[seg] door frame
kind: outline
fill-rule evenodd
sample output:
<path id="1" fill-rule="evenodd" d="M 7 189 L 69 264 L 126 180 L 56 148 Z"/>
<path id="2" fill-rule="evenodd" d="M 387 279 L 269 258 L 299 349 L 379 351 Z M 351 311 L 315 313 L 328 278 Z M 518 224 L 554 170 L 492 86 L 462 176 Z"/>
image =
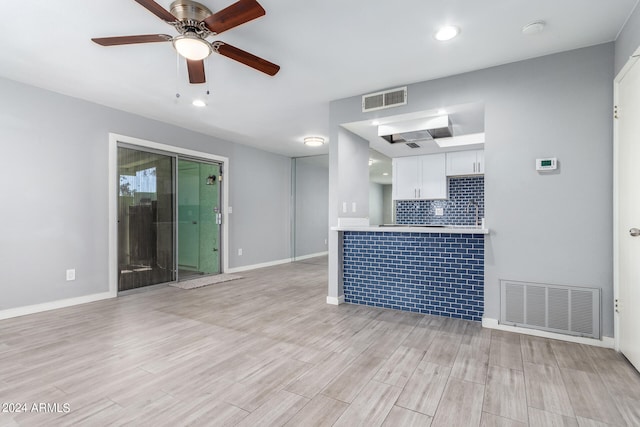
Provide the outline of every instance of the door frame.
<path id="1" fill-rule="evenodd" d="M 619 100 L 619 91 L 620 83 L 629 70 L 637 63 L 640 58 L 640 47 L 638 47 L 635 52 L 631 55 L 626 63 L 614 79 L 614 100 L 613 129 L 613 275 L 614 319 L 614 346 L 616 351 L 620 351 L 619 334 L 620 320 L 619 315 L 615 310 L 615 302 L 619 297 L 619 254 L 619 243 L 618 231 L 619 223 L 618 219 L 619 211 L 619 147 L 620 143 L 619 136 L 618 122 L 615 117 L 615 113 Z"/>
<path id="2" fill-rule="evenodd" d="M 118 292 L 118 277 L 117 234 L 118 230 L 117 217 L 118 195 L 116 183 L 118 179 L 117 160 L 117 154 L 118 142 L 138 147 L 162 151 L 172 154 L 198 159 L 209 160 L 221 164 L 223 176 L 221 192 L 222 222 L 219 239 L 221 248 L 220 252 L 221 258 L 221 273 L 228 272 L 228 240 L 229 184 L 228 180 L 229 172 L 229 158 L 203 152 L 188 149 L 114 133 L 109 133 L 108 157 L 108 184 L 109 204 L 108 245 L 109 249 L 108 264 L 108 270 L 109 292 L 115 296 Z"/>

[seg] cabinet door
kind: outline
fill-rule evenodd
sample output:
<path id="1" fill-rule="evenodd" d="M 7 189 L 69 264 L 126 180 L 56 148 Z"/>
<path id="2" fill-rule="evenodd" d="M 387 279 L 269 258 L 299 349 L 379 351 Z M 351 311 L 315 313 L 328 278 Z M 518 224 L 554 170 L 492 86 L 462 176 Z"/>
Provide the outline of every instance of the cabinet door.
<path id="1" fill-rule="evenodd" d="M 476 175 L 484 173 L 484 154 L 483 150 L 474 150 L 470 151 L 451 152 L 446 153 L 446 175 L 449 176 L 472 175 Z"/>
<path id="2" fill-rule="evenodd" d="M 477 168 L 477 173 L 480 174 L 484 174 L 485 170 L 484 154 L 484 150 L 477 150 L 476 154 Z"/>
<path id="3" fill-rule="evenodd" d="M 403 157 L 401 158 L 394 158 L 392 162 L 393 168 L 393 196 L 394 200 L 404 200 L 417 198 L 417 191 L 420 186 L 419 175 L 419 164 L 418 157 Z"/>
<path id="4" fill-rule="evenodd" d="M 447 199 L 446 161 L 444 152 L 443 154 L 439 154 L 420 156 L 421 184 L 419 190 L 419 198 L 423 200 L 440 199 Z"/>

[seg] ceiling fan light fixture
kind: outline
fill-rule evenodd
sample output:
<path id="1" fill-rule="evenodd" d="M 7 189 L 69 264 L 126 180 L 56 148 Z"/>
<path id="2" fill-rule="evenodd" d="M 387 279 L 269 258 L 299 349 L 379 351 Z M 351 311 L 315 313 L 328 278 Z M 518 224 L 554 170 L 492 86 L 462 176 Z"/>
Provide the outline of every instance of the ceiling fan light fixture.
<path id="1" fill-rule="evenodd" d="M 180 55 L 189 60 L 201 60 L 207 58 L 212 52 L 211 45 L 207 41 L 192 33 L 187 33 L 175 37 L 172 41 L 174 47 Z"/>
<path id="2" fill-rule="evenodd" d="M 308 136 L 310 137 L 305 137 L 303 140 L 304 144 L 311 147 L 318 147 L 323 145 L 325 141 L 324 138 L 317 136 Z"/>

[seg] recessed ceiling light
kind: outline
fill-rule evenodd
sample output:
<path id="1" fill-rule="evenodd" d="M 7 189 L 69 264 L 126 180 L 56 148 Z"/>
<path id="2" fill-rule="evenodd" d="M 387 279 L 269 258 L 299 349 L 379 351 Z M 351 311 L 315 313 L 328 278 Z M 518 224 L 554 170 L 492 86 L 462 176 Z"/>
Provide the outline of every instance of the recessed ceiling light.
<path id="1" fill-rule="evenodd" d="M 192 101 L 192 105 L 198 107 L 205 107 L 206 105 L 206 104 L 203 100 L 199 99 L 196 99 Z"/>
<path id="2" fill-rule="evenodd" d="M 317 136 L 308 136 L 310 137 L 305 137 L 303 140 L 305 145 L 312 147 L 318 147 L 323 145 L 325 141 L 324 138 Z"/>
<path id="3" fill-rule="evenodd" d="M 369 159 L 369 162 L 368 163 L 370 167 L 374 162 L 374 160 L 373 159 Z"/>
<path id="4" fill-rule="evenodd" d="M 526 35 L 531 35 L 540 33 L 544 30 L 546 26 L 546 22 L 541 20 L 539 20 L 530 23 L 522 27 L 522 33 Z"/>
<path id="5" fill-rule="evenodd" d="M 447 111 L 444 109 L 438 109 L 437 112 L 438 115 L 442 115 L 447 114 Z"/>
<path id="6" fill-rule="evenodd" d="M 453 26 L 446 26 L 441 28 L 436 32 L 434 36 L 436 40 L 441 41 L 447 41 L 452 39 L 456 37 L 460 32 L 460 28 Z"/>
<path id="7" fill-rule="evenodd" d="M 374 126 L 377 126 L 381 123 L 377 120 L 374 120 L 370 123 Z"/>
<path id="8" fill-rule="evenodd" d="M 386 172 L 381 175 L 385 176 L 388 176 L 390 174 Z"/>

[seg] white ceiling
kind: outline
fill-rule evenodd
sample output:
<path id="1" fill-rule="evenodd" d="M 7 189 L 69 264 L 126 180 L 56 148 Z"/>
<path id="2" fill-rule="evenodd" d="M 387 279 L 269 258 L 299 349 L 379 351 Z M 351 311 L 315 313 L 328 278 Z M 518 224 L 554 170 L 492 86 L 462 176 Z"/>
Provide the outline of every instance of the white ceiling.
<path id="1" fill-rule="evenodd" d="M 31 0 L 4 2 L 2 9 L 5 18 L 0 29 L 0 76 L 163 121 L 222 138 L 290 156 L 302 156 L 327 153 L 327 146 L 314 149 L 303 146 L 301 140 L 306 134 L 328 136 L 329 101 L 414 82 L 426 80 L 614 40 L 638 0 L 402 0 L 398 1 L 344 0 L 303 1 L 295 0 L 259 0 L 268 14 L 209 40 L 221 40 L 278 64 L 283 68 L 277 76 L 270 77 L 219 55 L 212 55 L 207 64 L 208 88 L 212 91 L 205 109 L 191 106 L 191 98 L 204 95 L 207 85 L 188 85 L 183 60 L 178 71 L 176 55 L 170 43 L 106 47 L 98 46 L 89 40 L 94 37 L 156 33 L 175 35 L 174 29 L 132 0 Z M 437 42 L 431 35 L 442 24 L 456 24 L 462 31 L 459 37 L 449 42 Z M 523 25 L 540 18 L 549 23 L 545 32 L 526 37 L 520 32 Z M 233 0 L 202 0 L 214 12 L 227 6 Z M 167 10 L 171 0 L 157 0 Z M 175 96 L 177 90 L 182 96 L 178 101 Z"/>

